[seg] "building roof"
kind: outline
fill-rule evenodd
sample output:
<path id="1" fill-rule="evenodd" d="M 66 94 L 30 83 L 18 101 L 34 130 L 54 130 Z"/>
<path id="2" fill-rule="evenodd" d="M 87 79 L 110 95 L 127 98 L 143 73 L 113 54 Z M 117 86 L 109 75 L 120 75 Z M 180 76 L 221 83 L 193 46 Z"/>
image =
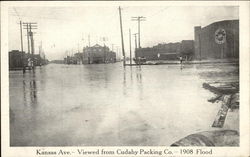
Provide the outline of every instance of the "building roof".
<path id="1" fill-rule="evenodd" d="M 219 25 L 231 23 L 237 23 L 238 25 L 239 21 L 238 19 L 236 20 L 227 20 L 217 21 L 210 24 L 206 26 L 202 27 L 203 28 L 201 29 L 206 28 L 212 25 Z"/>
<path id="2" fill-rule="evenodd" d="M 94 45 L 94 46 L 91 47 L 103 47 L 101 45 L 97 44 Z"/>

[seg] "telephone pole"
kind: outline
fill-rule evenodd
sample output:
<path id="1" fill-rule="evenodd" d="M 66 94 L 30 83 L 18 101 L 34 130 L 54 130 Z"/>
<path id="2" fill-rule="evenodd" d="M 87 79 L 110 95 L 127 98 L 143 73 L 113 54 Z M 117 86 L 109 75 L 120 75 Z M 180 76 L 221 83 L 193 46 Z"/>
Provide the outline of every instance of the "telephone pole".
<path id="1" fill-rule="evenodd" d="M 32 63 L 32 67 L 34 70 L 34 51 L 35 53 L 34 44 L 34 40 L 33 36 L 35 32 L 31 31 L 34 29 L 37 29 L 37 23 L 23 23 L 25 27 L 23 28 L 26 29 L 27 29 L 27 33 L 28 47 L 28 53 L 30 53 L 30 47 L 31 45 L 31 51 L 32 57 L 31 55 Z M 31 43 L 31 44 L 30 46 L 29 43 L 29 39 Z"/>
<path id="2" fill-rule="evenodd" d="M 22 30 L 22 21 L 20 21 L 20 33 L 21 37 L 20 35 L 21 39 L 21 52 L 23 52 L 23 43 Z"/>
<path id="3" fill-rule="evenodd" d="M 29 29 L 29 25 L 30 24 L 26 23 L 26 28 L 24 29 L 27 29 L 27 42 L 28 54 L 30 54 L 30 49 L 29 36 L 29 31 L 30 33 Z"/>
<path id="4" fill-rule="evenodd" d="M 140 16 L 136 17 L 132 17 L 131 21 L 132 20 L 133 21 L 138 21 L 138 48 L 141 48 L 140 39 L 140 22 L 142 21 L 146 21 L 146 17 Z"/>
<path id="5" fill-rule="evenodd" d="M 132 60 L 131 47 L 131 30 L 129 28 L 129 40 L 130 54 L 130 65 L 132 65 Z"/>
<path id="6" fill-rule="evenodd" d="M 107 38 L 105 37 L 100 38 L 102 39 L 104 46 L 104 63 L 108 62 L 107 61 L 107 55 L 106 48 L 105 41 L 107 41 Z"/>
<path id="7" fill-rule="evenodd" d="M 120 61 L 120 60 L 119 47 L 120 46 L 116 46 L 116 56 L 118 60 Z M 119 58 L 119 59 L 118 59 L 118 58 Z"/>
<path id="8" fill-rule="evenodd" d="M 78 47 L 78 54 L 79 52 L 79 41 L 77 45 Z"/>
<path id="9" fill-rule="evenodd" d="M 88 44 L 90 48 L 90 35 L 88 35 Z"/>
<path id="10" fill-rule="evenodd" d="M 121 8 L 119 5 L 119 11 L 120 23 L 121 37 L 122 50 L 123 58 L 123 66 L 125 66 L 125 56 L 124 45 L 123 36 L 122 23 L 122 17 L 121 12 Z"/>
<path id="11" fill-rule="evenodd" d="M 112 52 L 114 51 L 113 48 L 114 48 L 114 44 L 110 44 L 113 46 L 111 47 L 112 49 L 111 48 Z"/>
<path id="12" fill-rule="evenodd" d="M 23 42 L 22 29 L 22 21 L 20 21 L 20 30 L 21 44 L 21 58 L 23 69 L 23 73 L 25 73 L 25 69 L 24 58 L 23 46 Z"/>
<path id="13" fill-rule="evenodd" d="M 133 34 L 135 38 L 135 58 L 137 59 L 136 55 L 137 56 L 136 54 L 137 44 L 137 33 L 136 33 L 134 34 Z"/>

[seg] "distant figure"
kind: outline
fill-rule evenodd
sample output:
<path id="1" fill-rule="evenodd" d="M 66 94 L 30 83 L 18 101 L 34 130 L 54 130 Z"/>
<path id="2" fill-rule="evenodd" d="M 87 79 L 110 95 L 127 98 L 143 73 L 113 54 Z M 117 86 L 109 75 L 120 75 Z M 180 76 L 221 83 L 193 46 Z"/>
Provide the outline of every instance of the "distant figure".
<path id="1" fill-rule="evenodd" d="M 183 60 L 182 56 L 181 55 L 179 58 L 180 62 L 181 65 Z"/>

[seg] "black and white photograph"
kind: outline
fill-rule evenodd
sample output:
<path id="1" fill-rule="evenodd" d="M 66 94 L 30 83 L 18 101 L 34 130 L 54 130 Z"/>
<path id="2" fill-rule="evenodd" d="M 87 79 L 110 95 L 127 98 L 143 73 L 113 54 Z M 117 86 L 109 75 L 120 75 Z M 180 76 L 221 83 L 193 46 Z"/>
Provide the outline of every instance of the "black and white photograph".
<path id="1" fill-rule="evenodd" d="M 212 155 L 212 148 L 216 147 L 234 149 L 246 148 L 242 153 L 249 153 L 249 121 L 249 99 L 249 66 L 249 38 L 249 26 L 249 21 L 244 17 L 249 17 L 249 8 L 246 16 L 242 16 L 241 9 L 249 6 L 249 2 L 240 3 L 202 3 L 198 4 L 185 2 L 173 4 L 161 2 L 128 2 L 74 2 L 70 3 L 56 2 L 21 2 L 3 3 L 1 36 L 1 45 L 6 48 L 1 48 L 1 79 L 1 96 L 2 116 L 2 128 L 6 138 L 8 150 L 13 150 L 17 148 L 50 148 L 57 147 L 64 148 L 73 147 L 86 148 L 69 152 L 69 156 L 108 155 L 140 156 L 195 155 Z M 35 149 L 32 155 L 37 156 L 64 155 L 57 152 Z M 157 147 L 165 147 L 170 149 L 203 147 L 211 149 L 182 150 L 168 153 L 157 149 Z M 87 147 L 118 147 L 124 149 L 118 149 L 113 152 L 100 149 L 88 150 Z M 126 147 L 146 147 L 154 147 L 149 150 L 142 150 L 126 149 Z M 244 30 L 247 34 L 241 34 Z"/>

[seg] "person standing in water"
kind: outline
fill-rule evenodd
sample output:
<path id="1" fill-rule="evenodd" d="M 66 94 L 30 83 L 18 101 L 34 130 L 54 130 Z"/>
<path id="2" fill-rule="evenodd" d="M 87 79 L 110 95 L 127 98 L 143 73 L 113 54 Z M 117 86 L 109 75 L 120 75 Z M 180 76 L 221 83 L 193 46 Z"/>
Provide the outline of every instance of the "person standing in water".
<path id="1" fill-rule="evenodd" d="M 183 67 L 182 66 L 183 59 L 181 55 L 179 58 L 181 66 L 180 65 L 181 71 Z"/>
<path id="2" fill-rule="evenodd" d="M 182 64 L 183 59 L 181 55 L 179 58 L 180 60 L 180 64 Z"/>

